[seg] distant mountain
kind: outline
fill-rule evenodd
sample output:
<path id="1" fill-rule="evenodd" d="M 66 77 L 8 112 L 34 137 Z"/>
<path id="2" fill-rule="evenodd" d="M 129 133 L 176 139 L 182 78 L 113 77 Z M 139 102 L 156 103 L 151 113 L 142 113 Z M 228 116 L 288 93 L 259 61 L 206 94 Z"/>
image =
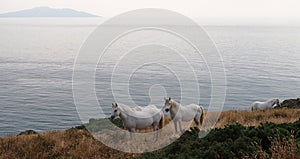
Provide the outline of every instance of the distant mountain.
<path id="1" fill-rule="evenodd" d="M 82 12 L 71 9 L 66 8 L 62 9 L 57 9 L 46 7 L 39 7 L 35 8 L 29 9 L 19 11 L 6 13 L 0 14 L 0 17 L 98 17 L 97 15 L 93 15 L 85 12 Z"/>

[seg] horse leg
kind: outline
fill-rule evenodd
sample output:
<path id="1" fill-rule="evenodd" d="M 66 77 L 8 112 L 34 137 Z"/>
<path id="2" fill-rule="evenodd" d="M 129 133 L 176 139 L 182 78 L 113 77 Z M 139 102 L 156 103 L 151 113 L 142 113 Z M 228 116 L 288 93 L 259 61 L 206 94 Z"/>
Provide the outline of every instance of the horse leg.
<path id="1" fill-rule="evenodd" d="M 177 121 L 173 120 L 175 121 L 173 121 L 175 129 L 175 133 L 177 133 Z"/>
<path id="2" fill-rule="evenodd" d="M 198 115 L 196 115 L 195 119 L 194 117 L 194 122 L 195 122 L 198 127 L 200 123 L 200 116 Z"/>
<path id="3" fill-rule="evenodd" d="M 153 124 L 153 130 L 154 136 L 153 136 L 155 141 L 157 141 L 158 137 L 158 126 L 155 124 Z"/>
<path id="4" fill-rule="evenodd" d="M 195 123 L 198 127 L 200 123 L 201 114 L 199 112 L 195 115 L 194 120 Z"/>
<path id="5" fill-rule="evenodd" d="M 181 132 L 185 131 L 182 129 L 182 121 L 181 120 L 177 121 L 179 122 L 179 127 Z"/>
<path id="6" fill-rule="evenodd" d="M 132 135 L 135 131 L 135 128 L 130 128 L 129 131 L 131 140 L 133 138 Z"/>

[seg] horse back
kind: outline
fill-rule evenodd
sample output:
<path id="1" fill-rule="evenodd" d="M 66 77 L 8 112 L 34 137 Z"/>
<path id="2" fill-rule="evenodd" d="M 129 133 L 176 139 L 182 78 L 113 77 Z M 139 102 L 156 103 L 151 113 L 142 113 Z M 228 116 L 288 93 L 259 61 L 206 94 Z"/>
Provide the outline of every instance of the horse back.
<path id="1" fill-rule="evenodd" d="M 199 106 L 195 104 L 189 104 L 191 105 L 181 106 L 180 110 L 181 114 L 180 114 L 182 118 L 182 120 L 187 121 L 193 120 L 197 113 L 199 113 Z"/>

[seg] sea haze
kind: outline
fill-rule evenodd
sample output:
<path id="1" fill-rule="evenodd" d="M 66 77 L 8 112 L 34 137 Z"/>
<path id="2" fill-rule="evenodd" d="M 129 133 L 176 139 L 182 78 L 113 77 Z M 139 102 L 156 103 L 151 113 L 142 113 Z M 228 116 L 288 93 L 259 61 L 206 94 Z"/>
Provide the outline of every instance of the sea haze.
<path id="1" fill-rule="evenodd" d="M 29 19 L 25 18 L 19 19 L 6 18 L 0 20 L 0 107 L 0 136 L 13 135 L 25 130 L 31 129 L 39 131 L 57 130 L 64 129 L 81 124 L 73 99 L 72 90 L 72 76 L 74 60 L 83 42 L 102 20 L 98 18 L 90 18 L 86 19 L 78 18 L 69 19 L 63 18 L 55 18 L 43 19 L 33 18 Z M 300 27 L 275 26 L 203 26 L 215 43 L 223 58 L 227 79 L 227 89 L 226 100 L 224 104 L 224 110 L 233 109 L 248 109 L 253 101 L 274 98 L 285 99 L 299 97 L 300 79 L 300 45 Z M 129 82 L 122 78 L 122 70 L 134 66 L 136 58 L 135 54 L 141 52 L 150 54 L 149 49 L 142 48 L 123 59 L 129 63 L 123 66 L 118 75 L 120 81 L 116 84 L 121 89 L 130 83 L 130 94 L 137 105 L 145 105 L 151 103 L 148 90 L 152 85 L 159 84 L 165 86 L 167 90 L 173 87 L 178 93 L 180 85 L 177 80 L 165 81 L 173 75 L 157 65 L 149 65 L 137 70 Z M 108 56 L 107 62 L 99 63 L 96 70 L 95 87 L 98 99 L 106 114 L 110 114 L 110 106 L 113 100 L 110 94 L 105 92 L 110 89 L 110 73 L 108 68 L 115 64 Z M 194 61 L 200 90 L 200 103 L 207 109 L 210 101 L 211 85 L 208 69 L 202 59 Z M 153 47 L 153 59 L 164 59 L 168 51 L 164 48 Z M 157 90 L 165 91 L 159 87 L 150 94 L 162 99 L 153 103 L 161 106 L 164 94 Z M 180 99 L 179 94 L 167 92 L 167 96 L 171 96 L 175 99 Z M 91 114 L 90 118 L 101 118 L 103 114 Z M 178 72 L 187 73 L 178 63 Z M 118 49 L 108 51 L 122 52 L 122 44 Z M 181 54 L 189 54 L 188 49 Z M 185 82 L 189 82 L 188 74 Z M 170 57 L 169 61 L 176 60 Z M 118 94 L 121 98 L 123 94 Z M 193 93 L 188 96 L 193 97 Z"/>

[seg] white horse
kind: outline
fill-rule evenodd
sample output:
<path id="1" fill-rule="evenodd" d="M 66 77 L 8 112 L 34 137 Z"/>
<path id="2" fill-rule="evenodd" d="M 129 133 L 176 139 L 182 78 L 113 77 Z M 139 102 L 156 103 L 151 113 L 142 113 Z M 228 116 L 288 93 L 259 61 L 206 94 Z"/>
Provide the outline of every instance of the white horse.
<path id="1" fill-rule="evenodd" d="M 257 110 L 262 110 L 276 108 L 274 107 L 280 106 L 280 104 L 279 99 L 275 98 L 276 99 L 271 99 L 264 102 L 257 101 L 253 103 L 252 104 L 251 109 L 252 111 Z"/>
<path id="2" fill-rule="evenodd" d="M 155 139 L 157 139 L 157 135 L 158 125 L 163 125 L 163 114 L 160 109 L 153 105 L 150 105 L 143 108 L 139 107 L 139 109 L 138 110 L 134 110 L 130 107 L 126 105 L 114 103 L 112 103 L 112 107 L 111 118 L 112 120 L 116 118 L 118 116 L 120 117 L 123 123 L 123 125 L 130 133 L 131 139 L 132 137 L 132 133 L 137 129 L 145 129 L 150 127 L 152 125 L 153 129 Z"/>
<path id="3" fill-rule="evenodd" d="M 179 124 L 180 131 L 182 131 L 182 125 L 181 127 L 182 121 L 186 122 L 194 120 L 197 125 L 202 125 L 204 117 L 204 110 L 202 106 L 194 104 L 183 106 L 170 98 L 165 98 L 165 104 L 163 108 L 162 109 L 165 115 L 171 115 L 171 119 L 173 120 L 175 128 L 176 133 L 177 131 L 177 121 Z"/>
<path id="4" fill-rule="evenodd" d="M 154 105 L 149 105 L 145 107 L 138 106 L 130 107 L 132 110 L 133 111 L 141 111 L 145 108 L 150 108 L 148 107 L 152 108 L 150 107 L 155 108 L 157 107 Z M 124 126 L 124 122 L 123 124 L 123 128 L 127 128 Z"/>

